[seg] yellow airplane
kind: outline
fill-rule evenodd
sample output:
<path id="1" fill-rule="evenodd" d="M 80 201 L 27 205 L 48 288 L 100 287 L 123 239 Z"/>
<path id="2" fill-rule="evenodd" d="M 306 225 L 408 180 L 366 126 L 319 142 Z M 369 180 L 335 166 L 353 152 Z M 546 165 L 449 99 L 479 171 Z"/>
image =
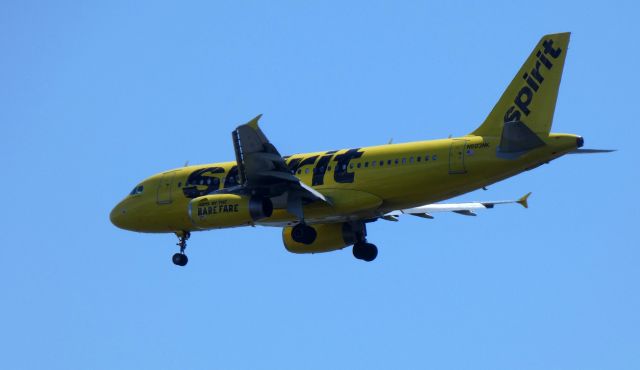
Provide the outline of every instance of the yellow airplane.
<path id="1" fill-rule="evenodd" d="M 337 250 L 353 245 L 353 256 L 364 261 L 373 261 L 378 253 L 377 247 L 367 241 L 367 223 L 381 219 L 395 222 L 402 213 L 432 219 L 432 213 L 445 211 L 473 216 L 475 210 L 490 208 L 497 204 L 518 203 L 527 208 L 528 194 L 518 200 L 443 204 L 436 203 L 484 187 L 549 162 L 566 154 L 604 152 L 608 150 L 577 149 L 583 146 L 583 137 L 571 134 L 550 133 L 551 126 L 570 34 L 560 33 L 543 36 L 484 122 L 474 132 L 461 137 L 299 154 L 283 157 L 258 126 L 260 115 L 231 132 L 236 161 L 183 167 L 154 175 L 142 181 L 110 213 L 111 222 L 119 228 L 140 232 L 177 234 L 180 251 L 173 256 L 173 262 L 181 267 L 187 264 L 186 243 L 193 231 L 256 225 L 282 227 L 283 242 L 287 250 L 294 253 L 316 253 Z"/>

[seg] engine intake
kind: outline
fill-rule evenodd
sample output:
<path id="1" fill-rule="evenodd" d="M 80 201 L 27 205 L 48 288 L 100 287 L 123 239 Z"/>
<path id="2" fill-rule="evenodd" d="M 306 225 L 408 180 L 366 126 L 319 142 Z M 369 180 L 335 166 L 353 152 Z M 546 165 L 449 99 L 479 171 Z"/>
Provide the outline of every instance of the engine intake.
<path id="1" fill-rule="evenodd" d="M 344 248 L 355 243 L 357 239 L 356 235 L 356 231 L 351 223 L 335 223 L 331 224 L 317 224 L 306 227 L 312 227 L 316 232 L 316 237 L 312 242 L 307 244 L 294 240 L 292 235 L 293 227 L 284 227 L 282 233 L 284 246 L 289 252 L 296 253 L 317 253 L 333 251 Z"/>
<path id="2" fill-rule="evenodd" d="M 194 225 L 202 229 L 242 226 L 271 216 L 273 209 L 273 205 L 270 199 L 258 197 L 230 194 L 216 194 L 199 197 L 190 201 L 189 206 L 189 216 Z"/>

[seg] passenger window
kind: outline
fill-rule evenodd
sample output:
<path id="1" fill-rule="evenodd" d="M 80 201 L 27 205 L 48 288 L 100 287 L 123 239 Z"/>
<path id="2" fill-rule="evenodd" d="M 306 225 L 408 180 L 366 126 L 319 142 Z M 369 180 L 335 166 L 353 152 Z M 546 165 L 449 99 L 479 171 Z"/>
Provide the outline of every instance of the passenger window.
<path id="1" fill-rule="evenodd" d="M 406 164 L 406 158 L 402 158 L 402 164 Z"/>
<path id="2" fill-rule="evenodd" d="M 390 159 L 387 161 L 387 165 L 391 165 L 392 161 Z"/>
<path id="3" fill-rule="evenodd" d="M 305 170 L 305 174 L 308 174 L 309 172 L 309 168 L 306 168 Z"/>
<path id="4" fill-rule="evenodd" d="M 349 166 L 352 170 L 354 168 L 354 164 L 352 163 L 351 162 Z"/>
<path id="5" fill-rule="evenodd" d="M 432 160 L 437 160 L 437 155 L 434 154 L 432 157 Z"/>
<path id="6" fill-rule="evenodd" d="M 425 161 L 429 161 L 429 155 L 428 153 L 425 157 Z"/>
<path id="7" fill-rule="evenodd" d="M 361 163 L 357 163 L 357 168 L 361 168 Z"/>
<path id="8" fill-rule="evenodd" d="M 301 170 L 298 170 L 297 173 L 299 176 L 301 174 Z"/>
<path id="9" fill-rule="evenodd" d="M 328 170 L 330 173 L 331 169 L 331 166 L 328 166 L 327 168 L 327 172 Z"/>
<path id="10" fill-rule="evenodd" d="M 365 169 L 366 168 L 369 166 L 369 162 L 365 162 L 364 165 Z"/>
<path id="11" fill-rule="evenodd" d="M 398 159 L 395 159 L 394 163 L 397 165 L 398 165 L 399 161 Z"/>
<path id="12" fill-rule="evenodd" d="M 375 167 L 377 163 L 377 161 L 372 161 L 371 164 L 372 167 Z"/>
<path id="13" fill-rule="evenodd" d="M 419 156 L 416 158 L 418 163 L 419 162 L 421 161 L 421 156 Z"/>
<path id="14" fill-rule="evenodd" d="M 414 162 L 414 158 L 412 155 L 409 159 L 409 163 L 412 164 Z"/>
<path id="15" fill-rule="evenodd" d="M 384 164 L 384 160 L 381 160 L 379 163 L 379 164 L 381 168 Z"/>

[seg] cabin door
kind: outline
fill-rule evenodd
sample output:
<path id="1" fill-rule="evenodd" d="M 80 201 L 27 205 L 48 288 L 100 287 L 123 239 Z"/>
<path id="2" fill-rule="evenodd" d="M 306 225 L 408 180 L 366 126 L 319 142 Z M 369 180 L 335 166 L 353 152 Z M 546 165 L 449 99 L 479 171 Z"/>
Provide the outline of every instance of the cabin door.
<path id="1" fill-rule="evenodd" d="M 449 162 L 449 174 L 462 174 L 466 173 L 465 160 L 465 152 L 466 140 L 454 139 L 452 142 L 450 149 Z"/>
<path id="2" fill-rule="evenodd" d="M 172 187 L 174 175 L 174 172 L 163 173 L 160 179 L 158 184 L 157 195 L 157 204 L 170 204 L 172 201 Z"/>

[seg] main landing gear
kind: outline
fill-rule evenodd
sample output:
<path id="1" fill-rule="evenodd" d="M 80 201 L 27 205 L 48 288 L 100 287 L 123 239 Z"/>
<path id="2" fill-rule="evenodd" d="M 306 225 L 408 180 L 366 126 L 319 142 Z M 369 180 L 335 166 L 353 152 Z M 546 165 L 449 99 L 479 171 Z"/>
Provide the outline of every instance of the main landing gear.
<path id="1" fill-rule="evenodd" d="M 180 241 L 176 244 L 180 247 L 180 252 L 173 255 L 172 260 L 175 265 L 181 266 L 185 266 L 188 262 L 188 258 L 184 252 L 187 245 L 186 241 L 190 238 L 190 232 L 186 231 L 182 231 L 184 232 L 176 233 L 176 235 Z"/>
<path id="2" fill-rule="evenodd" d="M 355 258 L 368 262 L 374 261 L 378 254 L 378 250 L 376 246 L 372 243 L 368 243 L 366 238 L 367 234 L 366 227 L 365 223 L 355 223 L 351 224 L 351 228 L 354 236 L 355 242 L 352 248 L 352 252 Z"/>
<path id="3" fill-rule="evenodd" d="M 376 258 L 378 254 L 378 250 L 376 245 L 369 243 L 365 241 L 360 241 L 355 244 L 352 249 L 353 254 L 355 258 L 368 262 L 372 261 Z"/>

